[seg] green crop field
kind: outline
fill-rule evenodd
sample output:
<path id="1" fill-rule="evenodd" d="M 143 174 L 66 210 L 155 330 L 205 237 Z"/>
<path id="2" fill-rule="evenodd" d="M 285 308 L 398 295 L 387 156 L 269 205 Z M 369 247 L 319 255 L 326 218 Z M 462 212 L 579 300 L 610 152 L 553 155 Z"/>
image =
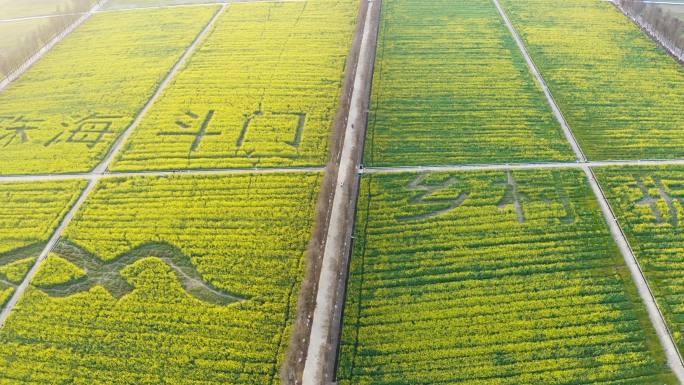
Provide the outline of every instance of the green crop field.
<path id="1" fill-rule="evenodd" d="M 80 13 L 92 7 L 95 0 L 0 0 L 0 81 L 18 68 L 53 38 L 63 31 L 71 24 L 80 17 Z M 52 17 L 39 17 L 52 15 Z"/>
<path id="2" fill-rule="evenodd" d="M 14 183 L 0 183 L 0 196 L 2 200 L 0 207 L 0 310 L 16 287 L 23 279 L 43 247 L 57 227 L 62 218 L 75 202 L 82 189 L 86 186 L 84 181 L 68 181 L 64 182 Z"/>
<path id="3" fill-rule="evenodd" d="M 295 309 L 306 249 L 312 228 L 313 212 L 321 174 L 258 175 L 113 178 L 101 181 L 67 229 L 64 236 L 47 261 L 0 333 L 0 383 L 36 384 L 40 383 L 221 384 L 279 384 L 277 373 L 289 339 L 289 328 Z"/>
<path id="4" fill-rule="evenodd" d="M 0 20 L 5 19 L 23 18 L 30 17 L 59 14 L 66 12 L 77 12 L 86 10 L 96 3 L 96 0 L 0 0 Z"/>
<path id="5" fill-rule="evenodd" d="M 42 28 L 49 24 L 49 19 L 34 19 L 30 20 L 23 20 L 4 23 L 0 23 L 0 80 L 4 79 L 12 71 L 4 65 L 6 58 L 19 56 L 23 59 L 27 58 L 26 51 L 32 50 L 26 50 L 27 40 L 29 40 Z"/>
<path id="6" fill-rule="evenodd" d="M 664 11 L 669 12 L 674 16 L 678 18 L 683 21 L 684 21 L 684 2 L 680 3 L 682 4 L 676 5 L 659 5 Z"/>
<path id="7" fill-rule="evenodd" d="M 580 0 L 502 0 L 505 8 L 522 37 L 587 156 L 592 159 L 652 159 L 684 157 L 684 96 L 684 69 L 644 34 L 609 2 Z"/>
<path id="8" fill-rule="evenodd" d="M 32 35 L 35 31 L 48 24 L 49 19 L 30 19 L 4 23 L 0 23 L 0 54 L 6 55 L 10 52 L 21 48 L 24 38 Z"/>
<path id="9" fill-rule="evenodd" d="M 393 0 L 384 2 L 373 87 L 372 105 L 367 138 L 366 165 L 406 165 L 573 160 L 573 155 L 540 89 L 535 83 L 517 46 L 490 0 L 448 1 Z"/>
<path id="10" fill-rule="evenodd" d="M 665 315 L 679 348 L 684 350 L 684 223 L 684 167 L 642 167 L 640 168 L 615 168 L 597 169 L 596 173 L 642 267 L 659 304 Z"/>
<path id="11" fill-rule="evenodd" d="M 337 111 L 345 62 L 349 51 L 359 3 L 355 0 L 280 3 L 232 4 L 218 21 L 216 27 L 136 130 L 113 166 L 113 170 L 252 167 L 323 165 L 328 157 L 328 140 L 332 123 Z"/>
<path id="12" fill-rule="evenodd" d="M 623 260 L 613 242 L 584 174 L 578 170 L 540 170 L 536 171 L 370 175 L 363 180 L 345 314 L 339 372 L 340 384 L 437 384 L 456 383 L 466 385 L 572 384 L 655 385 L 678 383 L 669 372 L 651 325 Z"/>
<path id="13" fill-rule="evenodd" d="M 59 173 L 90 170 L 103 158 L 116 138 L 130 123 L 151 95 L 158 84 L 216 11 L 217 7 L 199 7 L 190 9 L 167 9 L 99 14 L 87 22 L 49 53 L 21 78 L 0 94 L 0 174 L 45 173 Z"/>

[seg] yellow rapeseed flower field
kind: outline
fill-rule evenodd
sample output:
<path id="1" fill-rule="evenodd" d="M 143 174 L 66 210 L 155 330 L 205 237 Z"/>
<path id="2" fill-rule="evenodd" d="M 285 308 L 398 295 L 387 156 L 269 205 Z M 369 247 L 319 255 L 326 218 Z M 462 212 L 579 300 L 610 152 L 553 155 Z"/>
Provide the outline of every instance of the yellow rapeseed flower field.
<path id="1" fill-rule="evenodd" d="M 0 94 L 0 174 L 55 173 L 90 171 L 104 157 L 119 134 L 125 130 L 151 95 L 158 84 L 216 11 L 217 7 L 198 7 L 186 9 L 168 9 L 98 14 L 79 28 L 18 80 Z"/>
<path id="2" fill-rule="evenodd" d="M 139 126 L 111 168 L 115 170 L 137 170 L 152 169 L 258 167 L 321 165 L 326 161 L 331 126 L 338 108 L 342 79 L 357 16 L 358 2 L 354 0 L 231 4 L 218 21 L 214 29 Z"/>
<path id="3" fill-rule="evenodd" d="M 0 334 L 0 382 L 21 383 L 47 382 L 159 384 L 279 384 L 278 372 L 287 347 L 304 265 L 305 252 L 313 226 L 314 208 L 322 174 L 261 174 L 234 176 L 191 176 L 116 178 L 103 180 L 85 203 L 44 265 Z"/>
<path id="4" fill-rule="evenodd" d="M 16 183 L 0 183 L 0 197 L 2 201 L 0 208 L 0 309 L 26 274 L 63 217 L 72 206 L 86 183 L 85 181 L 66 181 L 62 182 Z"/>

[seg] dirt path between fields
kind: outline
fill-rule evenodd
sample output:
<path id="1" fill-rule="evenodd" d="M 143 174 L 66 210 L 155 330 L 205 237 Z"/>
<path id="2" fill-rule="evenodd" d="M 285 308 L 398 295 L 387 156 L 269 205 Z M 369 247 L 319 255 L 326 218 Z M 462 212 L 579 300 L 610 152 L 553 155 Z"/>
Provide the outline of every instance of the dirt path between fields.
<path id="1" fill-rule="evenodd" d="M 621 167 L 636 166 L 640 167 L 655 166 L 684 166 L 684 159 L 674 159 L 670 160 L 630 160 L 570 162 L 519 163 L 501 164 L 451 164 L 427 166 L 380 166 L 368 167 L 358 170 L 358 174 L 405 173 L 454 172 L 544 169 L 583 169 L 585 165 L 592 168 L 607 167 Z M 330 170 L 330 165 L 326 166 L 315 166 L 259 168 L 216 168 L 130 171 L 117 171 L 98 173 L 35 174 L 10 175 L 0 176 L 0 183 L 34 182 L 49 181 L 82 179 L 148 176 L 195 175 L 220 175 L 243 174 L 316 173 L 320 172 L 331 173 L 336 177 L 336 170 Z M 330 204 L 332 204 L 332 192 L 330 192 Z"/>
<path id="2" fill-rule="evenodd" d="M 334 381 L 336 356 L 340 336 L 342 311 L 346 286 L 346 279 L 351 248 L 351 243 L 359 185 L 359 174 L 362 158 L 370 96 L 381 2 L 377 0 L 368 2 L 360 49 L 360 54 L 355 76 L 338 173 L 320 275 L 311 329 L 310 339 L 303 374 L 303 385 L 319 385 L 328 384 Z"/>
<path id="3" fill-rule="evenodd" d="M 569 168 L 580 169 L 586 166 L 593 168 L 601 167 L 634 166 L 668 166 L 684 165 L 684 159 L 674 159 L 670 160 L 622 160 L 575 162 L 551 162 L 529 163 L 491 164 L 473 164 L 451 165 L 415 166 L 386 166 L 366 167 L 360 172 L 363 174 L 386 173 L 411 173 L 434 172 L 456 172 L 479 171 L 522 170 L 529 169 L 564 169 Z"/>
<path id="4" fill-rule="evenodd" d="M 305 265 L 305 272 L 298 295 L 296 314 L 285 361 L 281 368 L 280 374 L 282 384 L 291 385 L 301 385 L 303 380 L 303 374 L 310 337 L 317 290 L 331 215 L 333 199 L 335 192 L 351 100 L 359 57 L 368 3 L 364 0 L 360 0 L 359 12 L 349 54 L 346 63 L 341 91 L 339 97 L 339 106 L 330 131 L 329 144 L 329 156 L 316 205 L 316 215 L 314 221 L 314 226 L 307 250 Z"/>

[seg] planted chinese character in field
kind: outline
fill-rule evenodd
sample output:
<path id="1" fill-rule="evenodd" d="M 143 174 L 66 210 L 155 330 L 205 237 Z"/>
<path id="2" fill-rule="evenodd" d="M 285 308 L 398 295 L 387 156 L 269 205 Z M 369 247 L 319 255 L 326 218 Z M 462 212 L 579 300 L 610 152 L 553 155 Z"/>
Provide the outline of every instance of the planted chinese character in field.
<path id="1" fill-rule="evenodd" d="M 92 148 L 106 140 L 106 136 L 111 135 L 116 133 L 112 130 L 112 125 L 123 116 L 115 115 L 107 115 L 95 113 L 91 113 L 83 117 L 77 117 L 62 122 L 60 126 L 63 130 L 47 141 L 44 145 L 47 147 L 57 143 L 80 143 L 85 145 L 89 148 Z"/>
<path id="2" fill-rule="evenodd" d="M 366 384 L 456 384 L 469 385 L 574 384 L 678 385 L 676 377 L 669 371 L 660 345 L 626 266 L 612 239 L 597 202 L 582 170 L 572 169 L 410 174 L 367 174 L 363 177 L 344 317 L 338 381 L 341 385 Z M 461 193 L 468 197 L 452 210 L 410 221 L 403 217 L 447 209 Z"/>
<path id="3" fill-rule="evenodd" d="M 679 226 L 678 215 L 678 210 L 675 206 L 675 200 L 682 204 L 682 197 L 676 196 L 672 196 L 670 189 L 666 187 L 664 183 L 659 176 L 651 176 L 652 184 L 655 188 L 655 194 L 652 191 L 639 174 L 635 174 L 634 177 L 635 182 L 627 187 L 638 188 L 643 196 L 638 200 L 634 202 L 635 205 L 648 207 L 655 220 L 656 223 L 669 223 L 675 228 Z M 661 208 L 662 204 L 666 204 L 667 210 L 665 215 Z"/>
<path id="4" fill-rule="evenodd" d="M 408 184 L 407 190 L 416 191 L 417 195 L 411 199 L 411 203 L 415 204 L 419 203 L 426 204 L 430 207 L 430 211 L 423 214 L 399 217 L 400 220 L 409 221 L 428 218 L 445 214 L 462 205 L 469 195 L 465 192 L 455 193 L 450 196 L 444 196 L 444 191 L 458 184 L 458 178 L 452 177 L 443 182 L 433 184 L 425 181 L 431 175 L 427 174 L 421 174 Z"/>
<path id="5" fill-rule="evenodd" d="M 37 124 L 45 121 L 41 119 L 30 119 L 23 116 L 0 116 L 0 143 L 2 143 L 3 147 L 7 147 L 13 144 L 24 144 L 29 143 L 29 131 L 38 129 Z"/>
<path id="6" fill-rule="evenodd" d="M 651 289 L 680 350 L 684 348 L 684 319 L 681 314 L 684 307 L 684 236 L 681 224 L 684 213 L 684 168 L 674 166 L 672 167 L 623 167 L 597 168 L 595 172 L 616 216 L 645 275 Z"/>
<path id="7" fill-rule="evenodd" d="M 175 130 L 162 131 L 157 135 L 164 136 L 170 136 L 174 137 L 185 136 L 192 140 L 191 141 L 189 152 L 191 153 L 199 150 L 200 145 L 205 136 L 215 136 L 220 135 L 220 132 L 206 132 L 211 122 L 215 112 L 215 110 L 210 110 L 202 117 L 191 111 L 185 112 L 183 118 L 175 121 Z"/>
<path id="8" fill-rule="evenodd" d="M 316 166 L 325 164 L 328 154 L 328 140 L 338 108 L 343 77 L 357 16 L 358 1 L 315 1 L 311 2 L 284 2 L 232 4 L 217 21 L 216 25 L 167 90 L 145 117 L 130 138 L 125 150 L 115 159 L 112 170 L 141 170 L 191 168 L 231 168 Z M 178 114 L 189 110 L 203 118 L 205 111 L 214 111 L 209 127 L 203 134 L 191 117 Z M 175 126 L 173 121 L 190 125 L 186 129 Z"/>
<path id="9" fill-rule="evenodd" d="M 306 121 L 307 114 L 303 112 L 272 111 L 264 112 L 261 109 L 245 116 L 241 131 L 235 145 L 236 147 L 236 153 L 242 152 L 249 157 L 253 156 L 264 136 L 271 136 L 270 142 L 281 143 L 291 147 L 293 152 L 296 153 L 301 143 Z"/>
<path id="10" fill-rule="evenodd" d="M 501 209 L 505 209 L 510 206 L 515 210 L 518 222 L 523 223 L 525 222 L 525 218 L 523 204 L 523 200 L 528 199 L 527 195 L 518 191 L 517 183 L 511 171 L 506 171 L 505 189 L 504 195 L 497 204 L 497 207 Z"/>

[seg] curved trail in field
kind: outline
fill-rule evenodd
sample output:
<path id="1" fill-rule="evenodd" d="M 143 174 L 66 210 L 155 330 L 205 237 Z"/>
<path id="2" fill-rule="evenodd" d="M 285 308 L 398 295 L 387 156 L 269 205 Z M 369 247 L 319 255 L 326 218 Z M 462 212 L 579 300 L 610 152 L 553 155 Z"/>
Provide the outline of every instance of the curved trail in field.
<path id="1" fill-rule="evenodd" d="M 567 123 L 550 91 L 528 52 L 523 41 L 498 0 L 492 0 L 509 30 L 519 47 L 527 62 L 530 69 L 542 86 L 547 100 L 563 129 L 567 139 L 570 143 L 583 170 L 600 206 L 613 238 L 619 248 L 640 295 L 646 307 L 651 321 L 667 358 L 668 364 L 680 382 L 684 384 L 684 363 L 671 332 L 659 307 L 636 257 L 602 189 L 598 183 L 590 165 L 586 162 L 586 158 L 570 127 Z"/>
<path id="2" fill-rule="evenodd" d="M 131 249 L 113 259 L 105 260 L 74 243 L 67 240 L 59 242 L 53 250 L 57 255 L 73 264 L 86 272 L 84 276 L 60 284 L 45 286 L 37 285 L 41 290 L 51 296 L 62 297 L 90 290 L 97 286 L 103 287 L 114 297 L 119 299 L 134 290 L 135 285 L 121 272 L 138 261 L 149 258 L 155 258 L 164 262 L 168 267 L 174 271 L 182 288 L 191 296 L 198 300 L 219 305 L 225 305 L 246 300 L 247 298 L 236 295 L 213 285 L 210 281 L 205 281 L 189 256 L 173 244 L 166 242 L 150 242 Z"/>

